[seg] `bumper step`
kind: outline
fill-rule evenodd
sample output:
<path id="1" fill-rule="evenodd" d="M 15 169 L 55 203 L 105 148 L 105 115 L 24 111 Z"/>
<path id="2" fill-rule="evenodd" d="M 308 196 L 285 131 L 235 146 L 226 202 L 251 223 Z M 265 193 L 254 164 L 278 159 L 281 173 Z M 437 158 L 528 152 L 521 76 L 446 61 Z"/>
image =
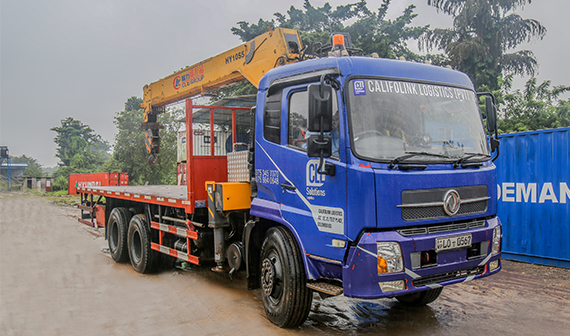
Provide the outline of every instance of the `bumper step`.
<path id="1" fill-rule="evenodd" d="M 307 283 L 307 287 L 320 292 L 324 293 L 328 295 L 335 296 L 343 294 L 343 288 L 339 286 L 332 284 L 324 282 L 310 282 L 312 283 Z"/>

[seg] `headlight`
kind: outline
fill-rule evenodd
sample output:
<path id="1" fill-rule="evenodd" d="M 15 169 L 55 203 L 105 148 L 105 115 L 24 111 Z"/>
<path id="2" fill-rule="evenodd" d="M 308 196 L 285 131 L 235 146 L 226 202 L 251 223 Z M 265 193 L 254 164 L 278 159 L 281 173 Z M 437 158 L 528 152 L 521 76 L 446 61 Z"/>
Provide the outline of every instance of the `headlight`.
<path id="1" fill-rule="evenodd" d="M 377 242 L 378 274 L 384 274 L 391 273 L 402 272 L 404 268 L 402 254 L 401 249 L 399 243 L 395 242 Z"/>
<path id="2" fill-rule="evenodd" d="M 495 226 L 493 233 L 493 243 L 492 254 L 496 254 L 500 252 L 501 250 L 501 242 L 502 234 L 501 227 L 500 225 L 496 227 Z"/>

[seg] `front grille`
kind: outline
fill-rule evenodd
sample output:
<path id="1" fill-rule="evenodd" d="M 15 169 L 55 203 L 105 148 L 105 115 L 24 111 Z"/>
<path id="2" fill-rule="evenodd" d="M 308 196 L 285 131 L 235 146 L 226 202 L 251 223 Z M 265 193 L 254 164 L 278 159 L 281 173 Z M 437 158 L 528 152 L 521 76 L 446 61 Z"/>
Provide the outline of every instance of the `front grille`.
<path id="1" fill-rule="evenodd" d="M 478 185 L 474 186 L 470 186 L 451 188 L 421 189 L 413 190 L 404 190 L 401 194 L 401 204 L 397 206 L 401 209 L 402 219 L 406 221 L 414 221 L 453 217 L 465 215 L 478 214 L 486 212 L 488 207 L 488 202 L 490 198 L 488 194 L 486 185 Z M 445 210 L 446 204 L 445 198 L 449 200 L 449 193 L 453 191 L 456 195 L 460 203 L 459 208 L 456 213 L 450 214 L 450 209 Z"/>
<path id="2" fill-rule="evenodd" d="M 420 287 L 433 284 L 437 284 L 442 282 L 461 279 L 466 278 L 470 276 L 483 274 L 486 266 L 477 266 L 477 267 L 469 269 L 449 272 L 433 275 L 417 278 L 411 281 L 414 287 Z"/>
<path id="3" fill-rule="evenodd" d="M 449 217 L 444 211 L 443 207 L 438 205 L 439 206 L 419 207 L 410 207 L 402 208 L 402 218 L 406 221 L 411 221 L 431 219 Z M 484 213 L 487 209 L 488 201 L 484 199 L 484 201 L 462 204 L 459 210 L 455 216 L 466 215 L 471 214 Z"/>
<path id="4" fill-rule="evenodd" d="M 455 223 L 443 225 L 420 227 L 409 228 L 397 230 L 402 236 L 411 236 L 420 235 L 441 233 L 454 231 L 465 230 L 474 228 L 485 227 L 485 220 L 480 220 L 478 221 L 465 222 L 459 223 Z"/>

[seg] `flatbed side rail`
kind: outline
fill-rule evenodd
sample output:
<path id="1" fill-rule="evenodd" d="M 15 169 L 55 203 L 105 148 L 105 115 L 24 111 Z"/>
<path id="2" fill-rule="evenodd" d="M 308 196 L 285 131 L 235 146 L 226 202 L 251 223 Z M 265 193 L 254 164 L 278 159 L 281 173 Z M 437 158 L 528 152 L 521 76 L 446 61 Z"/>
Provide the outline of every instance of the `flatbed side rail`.
<path id="1" fill-rule="evenodd" d="M 116 190 L 104 190 L 107 189 L 112 189 L 110 188 L 101 189 L 93 188 L 81 188 L 81 187 L 77 189 L 80 193 L 93 196 L 95 195 L 138 202 L 158 205 L 162 205 L 172 207 L 183 208 L 187 210 L 189 208 L 190 202 L 186 200 L 182 199 L 165 197 L 150 195 L 146 195 L 142 194 Z M 188 211 L 185 212 L 189 213 Z"/>
<path id="2" fill-rule="evenodd" d="M 151 221 L 151 228 L 159 231 L 159 243 L 151 242 L 151 249 L 170 256 L 198 265 L 200 264 L 199 257 L 184 252 L 164 245 L 163 241 L 165 233 L 170 233 L 182 238 L 186 238 L 186 245 L 188 249 L 191 245 L 190 240 L 200 240 L 197 232 L 193 230 L 187 230 L 181 227 L 164 224 L 158 223 L 160 222 Z M 190 223 L 188 227 L 192 227 Z"/>

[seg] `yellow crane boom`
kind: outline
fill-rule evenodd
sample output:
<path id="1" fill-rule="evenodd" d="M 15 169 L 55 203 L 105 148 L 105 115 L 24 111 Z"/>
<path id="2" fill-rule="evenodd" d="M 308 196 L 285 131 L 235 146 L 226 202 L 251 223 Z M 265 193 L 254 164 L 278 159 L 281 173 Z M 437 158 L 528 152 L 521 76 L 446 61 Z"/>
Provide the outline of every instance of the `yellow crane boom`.
<path id="1" fill-rule="evenodd" d="M 144 121 L 142 126 L 145 130 L 147 151 L 151 154 L 150 163 L 156 159 L 155 154 L 159 152 L 160 141 L 159 130 L 160 126 L 156 121 L 156 116 L 164 111 L 164 106 L 183 99 L 210 92 L 240 81 L 247 80 L 257 87 L 262 76 L 269 70 L 278 66 L 298 61 L 300 57 L 301 41 L 297 30 L 282 28 L 276 28 L 232 49 L 202 61 L 145 86 L 143 90 L 143 102 L 140 107 L 144 109 Z"/>

